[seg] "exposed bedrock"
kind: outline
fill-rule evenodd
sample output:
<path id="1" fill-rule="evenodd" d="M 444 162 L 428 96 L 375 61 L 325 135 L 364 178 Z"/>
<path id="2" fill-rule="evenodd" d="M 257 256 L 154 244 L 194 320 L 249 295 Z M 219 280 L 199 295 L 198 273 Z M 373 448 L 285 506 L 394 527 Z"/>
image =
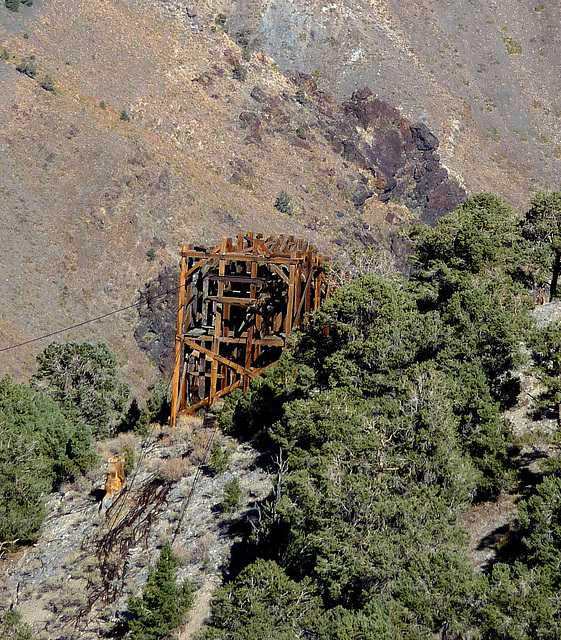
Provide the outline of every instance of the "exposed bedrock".
<path id="1" fill-rule="evenodd" d="M 339 104 L 318 90 L 311 76 L 299 73 L 294 76 L 294 81 L 317 101 L 323 133 L 338 153 L 362 170 L 362 180 L 353 193 L 354 206 L 361 207 L 368 198 L 376 196 L 383 202 L 393 200 L 401 203 L 418 212 L 422 221 L 432 224 L 440 217 L 453 209 L 465 199 L 466 193 L 442 166 L 438 152 L 439 140 L 423 122 L 412 123 L 403 117 L 397 109 L 376 97 L 368 87 L 355 91 L 350 99 Z"/>

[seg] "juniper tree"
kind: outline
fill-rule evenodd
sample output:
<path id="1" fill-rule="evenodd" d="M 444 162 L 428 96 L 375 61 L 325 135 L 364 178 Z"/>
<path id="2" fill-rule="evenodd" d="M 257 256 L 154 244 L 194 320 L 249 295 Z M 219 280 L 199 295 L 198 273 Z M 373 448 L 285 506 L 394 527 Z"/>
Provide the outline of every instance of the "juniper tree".
<path id="1" fill-rule="evenodd" d="M 557 297 L 558 282 L 561 268 L 561 191 L 550 192 L 546 191 L 538 191 L 530 201 L 530 205 L 524 221 L 524 235 L 532 244 L 532 256 L 536 267 L 538 284 L 542 285 L 549 280 L 549 286 L 551 299 Z"/>
<path id="2" fill-rule="evenodd" d="M 129 611 L 133 617 L 128 623 L 131 640 L 160 640 L 166 637 L 181 625 L 187 610 L 193 602 L 193 587 L 187 580 L 181 584 L 177 583 L 176 576 L 179 566 L 179 561 L 172 549 L 170 544 L 166 543 L 162 548 L 155 568 L 150 567 L 147 581 L 140 598 L 134 597 L 129 597 Z"/>
<path id="3" fill-rule="evenodd" d="M 125 410 L 130 398 L 130 390 L 127 385 L 118 381 L 118 372 L 116 356 L 105 343 L 52 342 L 37 358 L 38 370 L 33 379 L 34 384 L 57 401 L 62 408 L 70 415 L 77 413 L 97 437 L 106 437 L 115 432 L 124 417 Z"/>
<path id="4" fill-rule="evenodd" d="M 290 215 L 294 213 L 292 201 L 289 195 L 285 190 L 281 190 L 275 201 L 274 207 L 282 213 Z"/>
<path id="5" fill-rule="evenodd" d="M 55 401 L 28 385 L 17 385 L 11 378 L 7 377 L 0 381 L 0 542 L 17 540 L 21 543 L 35 542 L 45 514 L 43 500 L 52 488 L 64 480 L 90 468 L 97 460 L 92 448 L 90 431 L 78 418 L 65 415 Z"/>

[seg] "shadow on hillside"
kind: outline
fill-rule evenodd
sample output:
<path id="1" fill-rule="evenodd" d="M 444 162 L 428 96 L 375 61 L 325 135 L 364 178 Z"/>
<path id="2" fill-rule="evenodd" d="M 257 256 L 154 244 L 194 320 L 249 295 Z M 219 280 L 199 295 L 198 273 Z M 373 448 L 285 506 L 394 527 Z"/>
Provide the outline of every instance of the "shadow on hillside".
<path id="1" fill-rule="evenodd" d="M 514 521 L 498 527 L 493 531 L 482 538 L 477 547 L 477 551 L 489 550 L 493 550 L 493 556 L 480 567 L 481 571 L 486 574 L 490 573 L 495 565 L 501 563 L 511 564 L 519 557 L 523 547 L 517 521 Z"/>
<path id="2" fill-rule="evenodd" d="M 230 581 L 236 578 L 243 569 L 257 559 L 257 548 L 252 538 L 253 528 L 251 522 L 258 522 L 260 514 L 257 501 L 249 504 L 247 509 L 237 517 L 231 520 L 224 521 L 220 526 L 220 537 L 222 538 L 235 540 L 230 549 L 230 555 L 227 563 L 223 568 L 222 572 L 224 581 Z"/>
<path id="3" fill-rule="evenodd" d="M 543 481 L 545 474 L 538 466 L 539 460 L 546 460 L 548 456 L 547 452 L 536 449 L 522 453 L 518 457 L 518 492 L 523 500 L 524 499 L 535 492 L 535 487 Z"/>
<path id="4" fill-rule="evenodd" d="M 490 573 L 495 565 L 500 563 L 513 564 L 524 552 L 524 546 L 521 533 L 517 519 L 513 519 L 512 521 L 501 525 L 483 537 L 476 548 L 480 551 L 490 550 L 494 555 L 479 567 L 483 573 Z M 518 455 L 517 461 L 519 466 L 516 504 L 535 493 L 535 488 L 543 481 L 545 474 L 538 466 L 539 461 L 547 459 L 547 452 L 536 448 Z"/>

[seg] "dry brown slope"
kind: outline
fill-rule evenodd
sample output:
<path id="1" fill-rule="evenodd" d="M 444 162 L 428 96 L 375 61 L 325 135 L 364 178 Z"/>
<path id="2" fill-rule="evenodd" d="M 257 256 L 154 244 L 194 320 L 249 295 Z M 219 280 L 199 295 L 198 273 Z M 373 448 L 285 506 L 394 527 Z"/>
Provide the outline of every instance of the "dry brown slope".
<path id="1" fill-rule="evenodd" d="M 0 64 L 0 184 L 3 252 L 0 262 L 0 295 L 5 304 L 0 322 L 1 347 L 114 309 L 135 300 L 138 289 L 164 265 L 176 260 L 178 247 L 185 241 L 214 242 L 221 236 L 248 230 L 266 233 L 290 233 L 311 238 L 325 249 L 330 245 L 327 239 L 342 224 L 332 211 L 343 209 L 360 221 L 346 195 L 333 188 L 334 173 L 345 174 L 342 159 L 322 140 L 299 147 L 296 136 L 276 131 L 273 121 L 265 139 L 252 144 L 239 114 L 255 101 L 248 95 L 257 83 L 274 93 L 295 90 L 266 57 L 253 55 L 246 84 L 231 79 L 231 68 L 240 51 L 223 34 L 188 29 L 141 1 L 41 2 L 14 15 L 1 7 L 0 50 L 5 47 L 12 58 Z M 128 379 L 142 388 L 147 362 L 137 349 L 131 334 L 137 315 L 132 311 L 64 336 L 68 338 L 107 339 L 117 352 Z M 0 371 L 25 375 L 42 343 L 0 355 Z M 292 217 L 279 214 L 272 205 L 281 187 L 293 193 L 298 214 Z M 15 71 L 17 62 L 34 54 L 41 70 L 36 80 Z M 47 72 L 56 80 L 57 94 L 46 92 L 38 82 Z M 119 121 L 121 109 L 132 115 L 131 123 Z M 156 249 L 156 260 L 149 263 L 145 252 Z"/>
<path id="2" fill-rule="evenodd" d="M 0 266 L 0 293 L 5 304 L 0 326 L 0 348 L 134 302 L 138 291 L 165 266 L 176 262 L 178 248 L 183 242 L 215 243 L 220 237 L 250 230 L 267 234 L 287 233 L 309 238 L 328 254 L 358 239 L 375 240 L 412 215 L 407 208 L 392 202 L 392 195 L 412 206 L 431 205 L 431 219 L 462 195 L 439 166 L 436 138 L 425 128 L 410 124 L 396 111 L 363 91 L 341 105 L 317 90 L 309 79 L 288 80 L 268 56 L 254 52 L 245 64 L 247 81 L 234 80 L 232 71 L 241 58 L 241 49 L 209 20 L 193 19 L 170 4 L 139 0 L 41 0 L 15 14 L 0 6 L 0 47 L 10 54 L 0 65 L 0 181 L 3 254 Z M 137 389 L 146 385 L 147 361 L 133 342 L 135 310 L 64 335 L 65 339 L 106 339 L 116 351 L 125 374 Z M 1 370 L 24 376 L 43 343 L 34 343 L 24 349 L 0 353 Z M 291 216 L 279 213 L 272 206 L 281 188 L 291 194 L 296 212 Z M 34 55 L 40 71 L 34 79 L 15 70 L 23 58 Z M 56 94 L 40 87 L 46 73 L 55 79 Z M 298 86 L 304 86 L 312 98 L 306 102 L 295 99 Z M 157 259 L 150 263 L 146 252 L 154 250 Z M 119 118 L 123 110 L 132 118 L 129 123 Z M 386 206 L 375 198 L 382 191 Z"/>

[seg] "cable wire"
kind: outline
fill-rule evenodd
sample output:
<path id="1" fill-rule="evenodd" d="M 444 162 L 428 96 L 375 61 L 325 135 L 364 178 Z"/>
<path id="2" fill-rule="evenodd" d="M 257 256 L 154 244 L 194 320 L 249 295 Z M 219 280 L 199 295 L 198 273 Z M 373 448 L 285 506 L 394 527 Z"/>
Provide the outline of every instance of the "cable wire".
<path id="1" fill-rule="evenodd" d="M 147 295 L 142 296 L 141 299 L 136 302 L 96 317 L 88 319 L 83 321 L 66 327 L 22 342 L 5 347 L 0 348 L 0 353 L 12 350 L 64 333 L 91 323 L 96 322 L 125 311 L 141 306 L 144 302 L 149 303 L 163 298 L 172 293 L 180 290 L 181 286 L 167 291 L 160 295 L 152 297 Z"/>

